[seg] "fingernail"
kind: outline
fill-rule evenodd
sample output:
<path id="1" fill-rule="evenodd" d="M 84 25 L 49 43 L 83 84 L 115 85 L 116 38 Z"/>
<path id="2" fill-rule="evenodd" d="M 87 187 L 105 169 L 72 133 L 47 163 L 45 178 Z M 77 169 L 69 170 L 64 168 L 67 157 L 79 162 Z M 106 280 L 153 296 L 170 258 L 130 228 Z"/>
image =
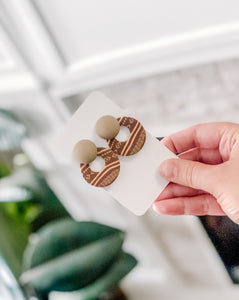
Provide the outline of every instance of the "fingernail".
<path id="1" fill-rule="evenodd" d="M 175 162 L 172 160 L 166 160 L 160 165 L 159 170 L 161 176 L 167 179 L 172 179 L 176 178 L 177 174 L 177 168 Z"/>
<path id="2" fill-rule="evenodd" d="M 164 205 L 159 202 L 158 203 L 154 203 L 152 207 L 153 207 L 154 211 L 160 214 L 167 214 L 167 209 Z"/>

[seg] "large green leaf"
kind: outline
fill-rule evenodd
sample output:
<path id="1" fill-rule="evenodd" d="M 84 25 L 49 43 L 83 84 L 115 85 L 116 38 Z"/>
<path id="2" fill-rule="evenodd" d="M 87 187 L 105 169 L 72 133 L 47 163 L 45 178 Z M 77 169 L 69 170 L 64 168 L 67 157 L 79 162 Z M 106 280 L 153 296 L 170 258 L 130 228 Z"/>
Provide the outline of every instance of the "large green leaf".
<path id="1" fill-rule="evenodd" d="M 24 270 L 30 269 L 73 250 L 86 245 L 94 241 L 102 239 L 106 237 L 121 233 L 122 236 L 122 231 L 105 225 L 93 222 L 77 222 L 68 217 L 63 219 L 51 222 L 46 225 L 39 230 L 29 239 L 29 243 L 24 256 Z"/>
<path id="2" fill-rule="evenodd" d="M 24 250 L 27 244 L 27 238 L 29 235 L 30 229 L 28 225 L 20 222 L 16 222 L 16 221 L 8 217 L 4 211 L 0 210 L 0 251 L 4 257 L 15 276 L 18 277 L 20 276 L 22 269 L 21 264 Z"/>
<path id="3" fill-rule="evenodd" d="M 96 279 L 112 262 L 119 253 L 124 239 L 124 235 L 121 231 L 116 234 L 102 238 L 102 239 L 91 242 L 81 247 L 57 257 L 23 273 L 20 279 L 22 284 L 32 284 L 36 290 L 43 292 L 49 292 L 52 290 L 66 291 L 78 289 L 85 286 Z M 57 245 L 52 245 L 53 247 L 57 247 Z"/>
<path id="4" fill-rule="evenodd" d="M 49 300 L 95 300 L 99 298 L 102 293 L 116 286 L 120 280 L 134 268 L 137 263 L 136 259 L 132 255 L 122 252 L 110 267 L 96 280 L 92 283 L 85 287 L 77 291 L 69 292 L 52 292 L 49 296 Z"/>

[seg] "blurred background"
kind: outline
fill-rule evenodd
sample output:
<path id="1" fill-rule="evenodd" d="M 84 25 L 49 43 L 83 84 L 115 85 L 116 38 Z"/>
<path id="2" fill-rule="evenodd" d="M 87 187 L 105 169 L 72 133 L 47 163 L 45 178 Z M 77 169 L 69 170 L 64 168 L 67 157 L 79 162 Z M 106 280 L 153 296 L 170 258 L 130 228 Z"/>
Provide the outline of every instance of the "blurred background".
<path id="1" fill-rule="evenodd" d="M 239 265 L 239 227 L 225 217 L 173 217 L 156 215 L 151 209 L 142 217 L 135 217 L 103 192 L 78 183 L 79 171 L 75 165 L 64 165 L 53 151 L 52 141 L 91 91 L 100 90 L 123 108 L 131 110 L 148 131 L 159 138 L 196 123 L 214 121 L 239 122 L 239 2 L 235 0 L 168 1 L 156 0 L 89 1 L 75 0 L 0 0 L 0 298 L 5 300 L 16 299 L 75 299 L 135 299 L 139 300 L 174 299 L 238 299 Z"/>

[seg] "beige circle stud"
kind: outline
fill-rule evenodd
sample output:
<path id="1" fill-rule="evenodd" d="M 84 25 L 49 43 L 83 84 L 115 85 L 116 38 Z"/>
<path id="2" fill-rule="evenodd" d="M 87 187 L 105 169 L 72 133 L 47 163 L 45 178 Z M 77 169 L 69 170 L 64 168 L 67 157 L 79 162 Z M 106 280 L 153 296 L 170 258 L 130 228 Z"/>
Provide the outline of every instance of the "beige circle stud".
<path id="1" fill-rule="evenodd" d="M 81 140 L 74 146 L 73 153 L 74 158 L 81 163 L 88 164 L 92 162 L 97 156 L 97 148 L 95 144 L 91 141 L 86 139 L 85 140 Z"/>
<path id="2" fill-rule="evenodd" d="M 116 120 L 113 116 L 107 115 L 106 115 L 102 117 L 96 122 L 95 128 L 96 132 L 100 137 L 108 140 L 113 138 L 116 137 L 120 130 L 120 125 L 117 119 Z"/>

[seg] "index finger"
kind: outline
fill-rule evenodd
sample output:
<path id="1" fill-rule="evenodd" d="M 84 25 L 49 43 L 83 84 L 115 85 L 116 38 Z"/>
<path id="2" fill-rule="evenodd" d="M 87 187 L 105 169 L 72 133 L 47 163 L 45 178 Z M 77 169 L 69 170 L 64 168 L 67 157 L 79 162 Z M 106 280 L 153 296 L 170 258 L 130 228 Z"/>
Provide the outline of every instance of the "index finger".
<path id="1" fill-rule="evenodd" d="M 174 153 L 181 153 L 196 147 L 208 149 L 218 149 L 221 138 L 227 129 L 238 125 L 232 123 L 226 122 L 215 122 L 213 123 L 207 123 L 195 125 L 193 126 L 172 134 L 164 138 L 161 142 Z"/>

